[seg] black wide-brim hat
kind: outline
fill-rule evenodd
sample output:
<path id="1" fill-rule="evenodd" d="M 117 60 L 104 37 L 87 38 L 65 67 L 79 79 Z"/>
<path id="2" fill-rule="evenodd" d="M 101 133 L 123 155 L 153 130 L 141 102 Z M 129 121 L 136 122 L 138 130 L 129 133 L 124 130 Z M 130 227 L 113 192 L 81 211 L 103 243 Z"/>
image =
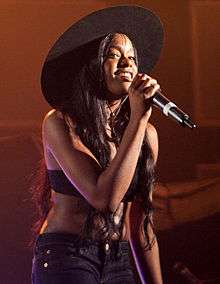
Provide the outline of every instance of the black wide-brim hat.
<path id="1" fill-rule="evenodd" d="M 44 63 L 41 76 L 41 85 L 43 94 L 50 105 L 55 108 L 59 108 L 63 103 L 72 93 L 73 83 L 74 79 L 84 65 L 89 62 L 98 57 L 98 53 L 99 45 L 104 36 L 110 33 L 121 33 L 125 34 L 130 38 L 137 50 L 139 67 L 139 72 L 148 73 L 152 70 L 158 60 L 163 43 L 163 27 L 158 17 L 151 11 L 142 7 L 136 6 L 117 6 L 107 8 L 91 13 L 72 25 L 68 30 L 64 32 L 61 36 L 55 43 L 49 52 Z"/>

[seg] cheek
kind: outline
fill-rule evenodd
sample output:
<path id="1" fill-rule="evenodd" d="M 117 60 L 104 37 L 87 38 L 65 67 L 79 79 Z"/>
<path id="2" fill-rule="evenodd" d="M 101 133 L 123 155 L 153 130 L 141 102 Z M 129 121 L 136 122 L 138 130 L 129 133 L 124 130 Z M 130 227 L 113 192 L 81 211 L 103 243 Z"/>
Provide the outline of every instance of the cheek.
<path id="1" fill-rule="evenodd" d="M 138 68 L 135 64 L 135 67 L 133 67 L 134 73 L 133 78 L 138 72 Z"/>
<path id="2" fill-rule="evenodd" d="M 113 79 L 113 68 L 112 64 L 110 64 L 106 62 L 104 65 L 104 69 L 103 67 L 104 73 L 104 79 L 106 84 L 108 88 L 110 87 L 109 84 L 111 84 L 111 80 Z"/>
<path id="3" fill-rule="evenodd" d="M 104 64 L 103 68 L 104 70 L 105 77 L 111 77 L 114 71 L 113 72 L 114 68 L 114 64 L 112 62 L 106 61 Z"/>

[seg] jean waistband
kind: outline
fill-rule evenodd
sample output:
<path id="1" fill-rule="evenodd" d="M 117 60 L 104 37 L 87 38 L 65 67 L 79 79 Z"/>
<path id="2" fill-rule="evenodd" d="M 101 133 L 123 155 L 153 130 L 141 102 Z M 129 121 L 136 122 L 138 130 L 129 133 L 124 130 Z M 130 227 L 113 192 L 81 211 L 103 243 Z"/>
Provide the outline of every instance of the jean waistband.
<path id="1" fill-rule="evenodd" d="M 36 240 L 36 245 L 44 245 L 52 243 L 66 243 L 64 242 L 72 243 L 74 244 L 79 242 L 80 240 L 80 236 L 76 234 L 66 233 L 45 233 L 38 235 L 38 236 Z M 89 239 L 88 240 L 89 242 Z"/>
<path id="2" fill-rule="evenodd" d="M 106 247 L 106 246 L 108 242 L 106 241 L 92 240 L 94 239 L 86 238 L 82 239 L 79 235 L 75 234 L 67 233 L 43 233 L 38 236 L 36 240 L 36 247 L 41 248 L 39 247 L 45 246 L 51 244 L 67 244 L 68 246 L 89 247 L 98 249 L 101 248 Z M 121 251 L 127 251 L 130 249 L 129 242 L 125 240 L 121 240 L 117 241 L 116 240 L 112 240 L 108 245 L 112 248 L 116 248 L 120 250 Z"/>

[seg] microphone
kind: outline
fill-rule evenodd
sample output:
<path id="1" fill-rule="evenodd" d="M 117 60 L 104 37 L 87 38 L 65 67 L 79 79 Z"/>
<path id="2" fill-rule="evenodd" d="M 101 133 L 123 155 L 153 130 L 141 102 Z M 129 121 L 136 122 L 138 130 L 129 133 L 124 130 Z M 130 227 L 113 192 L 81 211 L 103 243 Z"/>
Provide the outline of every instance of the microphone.
<path id="1" fill-rule="evenodd" d="M 170 117 L 179 123 L 184 127 L 186 126 L 192 129 L 196 128 L 196 125 L 190 120 L 189 116 L 180 109 L 172 102 L 161 93 L 161 91 L 157 91 L 155 95 L 152 97 L 152 101 L 153 105 L 160 109 L 163 113 L 165 115 Z"/>

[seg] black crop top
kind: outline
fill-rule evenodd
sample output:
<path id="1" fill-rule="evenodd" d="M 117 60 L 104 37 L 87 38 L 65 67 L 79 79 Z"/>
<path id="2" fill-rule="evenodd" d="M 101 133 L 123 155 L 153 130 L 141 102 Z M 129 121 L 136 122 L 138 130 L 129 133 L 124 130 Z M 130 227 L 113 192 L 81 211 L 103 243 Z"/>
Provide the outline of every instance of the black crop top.
<path id="1" fill-rule="evenodd" d="M 80 193 L 72 184 L 66 176 L 62 170 L 51 170 L 47 169 L 48 176 L 49 178 L 50 184 L 52 188 L 55 192 L 60 193 L 67 195 L 79 197 L 84 198 Z M 122 201 L 132 201 L 136 191 L 135 189 L 136 187 L 135 186 L 136 182 L 133 181 L 137 179 L 137 174 L 135 174 L 134 180 L 133 179 L 132 183 L 128 189 Z"/>

